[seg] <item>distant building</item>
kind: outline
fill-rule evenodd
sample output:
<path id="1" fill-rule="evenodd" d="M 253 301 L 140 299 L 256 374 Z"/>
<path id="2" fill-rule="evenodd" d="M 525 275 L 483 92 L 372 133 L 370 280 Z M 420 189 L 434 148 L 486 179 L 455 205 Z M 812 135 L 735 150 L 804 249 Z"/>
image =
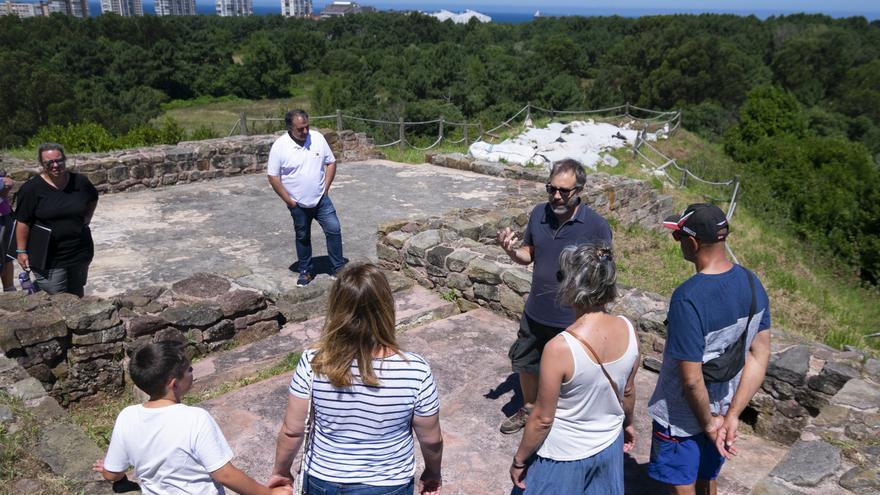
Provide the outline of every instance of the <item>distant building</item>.
<path id="1" fill-rule="evenodd" d="M 252 0 L 216 0 L 216 12 L 218 16 L 249 16 L 253 15 L 253 11 Z"/>
<path id="2" fill-rule="evenodd" d="M 196 15 L 196 7 L 195 0 L 157 0 L 154 2 L 155 12 L 157 16 L 175 16 Z"/>
<path id="3" fill-rule="evenodd" d="M 5 2 L 0 4 L 0 15 L 14 15 L 23 18 L 32 17 L 42 15 L 41 11 L 37 5 L 30 3 L 12 2 L 8 0 Z"/>
<path id="4" fill-rule="evenodd" d="M 56 13 L 66 15 L 71 15 L 77 17 L 88 17 L 89 11 L 87 0 L 43 0 L 38 3 L 12 2 L 9 0 L 0 3 L 0 15 L 5 15 L 10 14 L 22 17 L 48 16 Z"/>
<path id="5" fill-rule="evenodd" d="M 102 14 L 111 13 L 124 17 L 137 16 L 143 16 L 144 14 L 141 0 L 101 0 L 101 8 Z"/>
<path id="6" fill-rule="evenodd" d="M 281 14 L 285 17 L 311 17 L 313 12 L 312 7 L 312 0 L 281 0 Z"/>
<path id="7" fill-rule="evenodd" d="M 343 1 L 335 1 L 327 6 L 321 11 L 320 18 L 325 18 L 343 16 L 349 14 L 353 14 L 371 12 L 375 12 L 376 8 L 369 6 L 361 6 L 355 2 Z"/>

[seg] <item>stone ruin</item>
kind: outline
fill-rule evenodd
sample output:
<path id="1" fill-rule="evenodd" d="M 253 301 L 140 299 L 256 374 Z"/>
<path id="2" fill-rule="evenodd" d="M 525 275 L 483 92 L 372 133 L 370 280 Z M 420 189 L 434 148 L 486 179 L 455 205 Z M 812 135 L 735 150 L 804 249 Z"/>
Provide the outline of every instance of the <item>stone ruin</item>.
<path id="1" fill-rule="evenodd" d="M 277 334 L 284 322 L 299 321 L 321 313 L 328 283 L 275 296 L 239 287 L 224 277 L 211 274 L 197 274 L 169 286 L 140 289 L 109 298 L 10 294 L 0 294 L 0 387 L 50 415 L 63 414 L 57 403 L 67 404 L 99 393 L 121 391 L 125 386 L 125 353 L 139 341 L 171 338 L 185 342 L 192 356 L 208 355 L 238 344 Z M 754 487 L 753 493 L 775 494 L 845 493 L 880 494 L 880 361 L 858 349 L 837 350 L 774 329 L 772 355 L 765 382 L 743 415 L 743 429 L 790 446 L 790 451 L 772 471 Z M 534 189 L 491 210 L 460 210 L 436 217 L 387 223 L 378 228 L 377 253 L 381 264 L 457 301 L 462 310 L 481 307 L 518 319 L 530 286 L 530 270 L 513 264 L 494 242 L 495 231 L 506 226 L 522 232 L 532 205 L 544 198 L 540 183 Z M 594 174 L 582 198 L 598 211 L 624 224 L 638 223 L 653 228 L 672 208 L 671 198 L 658 195 L 647 183 L 627 178 Z M 620 297 L 611 311 L 627 315 L 637 325 L 644 369 L 659 371 L 665 339 L 666 298 L 634 288 L 622 288 Z M 485 165 L 449 156 L 433 160 L 457 168 L 478 169 Z M 531 171 L 519 167 L 518 175 L 502 166 L 492 175 L 523 177 Z"/>

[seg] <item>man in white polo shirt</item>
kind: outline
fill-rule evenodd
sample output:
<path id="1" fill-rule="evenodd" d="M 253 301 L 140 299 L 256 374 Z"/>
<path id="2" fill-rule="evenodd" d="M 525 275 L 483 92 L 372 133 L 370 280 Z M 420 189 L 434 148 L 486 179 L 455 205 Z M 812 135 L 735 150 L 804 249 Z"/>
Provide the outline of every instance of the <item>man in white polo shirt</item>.
<path id="1" fill-rule="evenodd" d="M 278 138 L 270 150 L 267 169 L 269 183 L 278 196 L 285 202 L 293 219 L 299 270 L 298 286 L 308 285 L 314 277 L 310 232 L 312 221 L 317 220 L 325 234 L 328 254 L 333 275 L 346 264 L 342 249 L 341 227 L 333 204 L 328 194 L 336 171 L 335 158 L 326 140 L 319 132 L 310 130 L 308 114 L 303 110 L 288 111 L 284 118 L 289 131 Z"/>

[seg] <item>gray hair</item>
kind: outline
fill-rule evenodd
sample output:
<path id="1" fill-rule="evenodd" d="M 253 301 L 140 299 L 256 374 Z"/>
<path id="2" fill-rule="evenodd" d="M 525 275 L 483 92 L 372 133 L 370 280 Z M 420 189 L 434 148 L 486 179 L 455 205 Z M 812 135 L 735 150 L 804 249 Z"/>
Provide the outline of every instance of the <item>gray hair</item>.
<path id="1" fill-rule="evenodd" d="M 557 296 L 559 301 L 576 308 L 601 307 L 611 302 L 617 297 L 616 280 L 616 267 L 611 246 L 605 243 L 568 246 L 562 252 L 559 259 L 560 271 L 557 275 L 560 282 Z"/>
<path id="2" fill-rule="evenodd" d="M 562 173 L 571 172 L 575 174 L 576 182 L 576 187 L 581 188 L 585 185 L 587 177 L 586 171 L 581 163 L 576 160 L 569 158 L 553 162 L 548 182 L 552 181 L 553 177 Z"/>
<path id="3" fill-rule="evenodd" d="M 46 151 L 53 151 L 51 150 L 59 151 L 63 160 L 66 160 L 66 155 L 63 146 L 57 143 L 51 142 L 47 142 L 39 145 L 37 151 L 38 161 L 42 167 L 43 161 L 42 154 Z"/>
<path id="4" fill-rule="evenodd" d="M 310 119 L 306 111 L 302 109 L 295 109 L 288 111 L 285 115 L 285 123 L 289 129 L 291 127 L 295 118 L 301 118 L 306 120 Z"/>

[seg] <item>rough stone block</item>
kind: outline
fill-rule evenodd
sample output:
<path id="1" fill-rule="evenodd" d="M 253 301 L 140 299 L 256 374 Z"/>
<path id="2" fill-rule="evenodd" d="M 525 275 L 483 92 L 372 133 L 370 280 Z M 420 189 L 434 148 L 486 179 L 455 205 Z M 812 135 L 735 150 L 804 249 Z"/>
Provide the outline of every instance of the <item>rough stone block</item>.
<path id="1" fill-rule="evenodd" d="M 797 387 L 804 384 L 809 367 L 811 353 L 809 347 L 802 345 L 796 345 L 784 351 L 771 356 L 767 372 L 768 376 L 773 377 Z"/>
<path id="2" fill-rule="evenodd" d="M 160 296 L 165 290 L 163 287 L 154 286 L 127 291 L 116 298 L 116 303 L 121 307 L 130 308 L 138 308 L 147 306 Z"/>
<path id="3" fill-rule="evenodd" d="M 202 336 L 205 341 L 212 342 L 210 341 L 225 340 L 231 338 L 235 333 L 235 327 L 232 321 L 228 320 L 221 320 L 220 322 L 202 331 Z"/>
<path id="4" fill-rule="evenodd" d="M 377 230 L 380 233 L 384 235 L 397 231 L 410 221 L 406 219 L 398 219 L 385 222 L 378 225 Z"/>
<path id="5" fill-rule="evenodd" d="M 25 401 L 46 396 L 46 391 L 41 383 L 35 378 L 29 377 L 13 384 L 10 391 L 11 395 Z"/>
<path id="6" fill-rule="evenodd" d="M 455 219 L 446 225 L 448 228 L 458 233 L 462 237 L 468 238 L 474 240 L 479 240 L 481 228 L 479 225 L 469 221 L 461 219 Z"/>
<path id="7" fill-rule="evenodd" d="M 441 236 L 439 230 L 431 229 L 414 235 L 406 244 L 408 254 L 420 259 L 424 259 L 428 249 L 438 245 L 441 243 Z"/>
<path id="8" fill-rule="evenodd" d="M 193 304 L 186 304 L 169 308 L 163 311 L 160 316 L 173 325 L 180 327 L 207 327 L 219 321 L 224 315 L 216 306 L 205 303 L 195 303 Z"/>
<path id="9" fill-rule="evenodd" d="M 64 314 L 63 317 L 66 324 L 74 333 L 85 333 L 95 331 L 105 330 L 118 325 L 120 321 L 116 307 L 111 301 L 96 299 L 89 300 L 85 298 L 81 301 L 66 303 L 60 305 Z"/>
<path id="10" fill-rule="evenodd" d="M 265 299 L 260 292 L 243 290 L 236 290 L 222 294 L 217 300 L 224 317 L 232 317 L 261 310 L 265 305 Z"/>
<path id="11" fill-rule="evenodd" d="M 57 338 L 64 337 L 69 333 L 61 314 L 56 310 L 45 310 L 11 314 L 0 318 L 0 342 L 11 347 L 2 349 L 7 352 L 22 346 L 27 346 Z M 15 345 L 11 335 L 18 339 L 20 346 Z"/>
<path id="12" fill-rule="evenodd" d="M 446 278 L 446 283 L 447 287 L 454 289 L 465 290 L 473 285 L 470 280 L 466 275 L 459 273 L 449 273 Z"/>
<path id="13" fill-rule="evenodd" d="M 505 286 L 501 285 L 498 288 L 498 298 L 501 305 L 504 309 L 514 314 L 519 314 L 523 312 L 525 301 L 523 296 Z"/>
<path id="14" fill-rule="evenodd" d="M 85 433 L 77 427 L 65 421 L 47 423 L 41 428 L 39 443 L 35 450 L 38 457 L 52 469 L 53 473 L 73 481 L 92 481 L 94 475 L 90 468 L 95 459 L 102 457 L 103 453 Z"/>
<path id="15" fill-rule="evenodd" d="M 277 321 L 271 320 L 269 321 L 257 322 L 238 332 L 235 336 L 235 340 L 240 343 L 249 343 L 278 333 L 280 327 Z"/>
<path id="16" fill-rule="evenodd" d="M 484 283 L 494 285 L 501 283 L 501 278 L 504 268 L 498 264 L 481 258 L 476 258 L 469 263 L 468 272 L 468 276 L 476 283 Z"/>
<path id="17" fill-rule="evenodd" d="M 868 466 L 862 467 L 858 466 L 849 470 L 840 478 L 839 483 L 842 487 L 858 495 L 875 495 L 880 493 L 880 467 L 874 466 Z"/>
<path id="18" fill-rule="evenodd" d="M 207 273 L 197 273 L 173 284 L 172 289 L 176 296 L 197 299 L 208 299 L 217 297 L 229 291 L 231 285 L 228 280 L 218 275 Z"/>
<path id="19" fill-rule="evenodd" d="M 403 261 L 400 252 L 396 249 L 390 246 L 380 243 L 376 244 L 377 257 L 381 260 L 383 260 L 397 265 Z"/>
<path id="20" fill-rule="evenodd" d="M 471 260 L 477 257 L 477 254 L 469 251 L 459 249 L 449 254 L 446 259 L 446 265 L 449 270 L 453 272 L 463 272 L 467 267 Z"/>
<path id="21" fill-rule="evenodd" d="M 73 363 L 79 363 L 105 357 L 111 356 L 115 358 L 122 358 L 123 344 L 120 342 L 113 342 L 115 343 L 98 344 L 80 347 L 73 347 L 68 353 L 69 360 Z"/>
<path id="22" fill-rule="evenodd" d="M 71 343 L 75 346 L 82 346 L 115 342 L 122 340 L 126 335 L 126 331 L 122 325 L 117 325 L 117 326 L 106 329 L 83 334 L 72 334 Z"/>
<path id="23" fill-rule="evenodd" d="M 777 465 L 770 474 L 795 485 L 812 487 L 818 485 L 821 481 L 835 473 L 841 467 L 841 459 L 839 449 L 823 441 L 798 441 L 778 465 Z"/>
<path id="24" fill-rule="evenodd" d="M 839 392 L 833 397 L 836 404 L 846 405 L 857 409 L 864 410 L 880 407 L 880 386 L 861 379 L 855 379 L 847 382 Z"/>
<path id="25" fill-rule="evenodd" d="M 531 287 L 531 273 L 524 269 L 520 268 L 512 268 L 504 271 L 502 275 L 502 280 L 509 288 L 522 295 L 528 293 Z"/>
<path id="26" fill-rule="evenodd" d="M 850 380 L 861 376 L 857 370 L 845 364 L 829 361 L 825 365 L 819 374 L 809 377 L 807 382 L 809 387 L 814 390 L 830 395 L 834 395 Z"/>
<path id="27" fill-rule="evenodd" d="M 395 231 L 388 233 L 385 237 L 386 242 L 397 249 L 401 249 L 404 245 L 406 241 L 413 237 L 414 234 L 406 232 L 399 230 L 395 230 Z"/>
<path id="28" fill-rule="evenodd" d="M 772 477 L 766 477 L 755 484 L 750 493 L 753 495 L 805 495 L 805 492 L 791 488 L 776 478 Z"/>
<path id="29" fill-rule="evenodd" d="M 429 265 L 445 269 L 447 256 L 454 251 L 454 249 L 446 246 L 438 246 L 428 250 L 426 253 L 426 260 Z"/>
<path id="30" fill-rule="evenodd" d="M 498 301 L 499 297 L 498 292 L 498 286 L 494 285 L 491 285 L 476 283 L 472 286 L 474 293 L 474 297 L 478 299 L 482 299 L 486 301 Z"/>
<path id="31" fill-rule="evenodd" d="M 127 334 L 130 339 L 134 339 L 145 335 L 149 335 L 154 333 L 168 325 L 168 321 L 161 317 L 152 315 L 145 315 L 141 316 L 138 316 L 130 320 L 127 325 Z"/>

